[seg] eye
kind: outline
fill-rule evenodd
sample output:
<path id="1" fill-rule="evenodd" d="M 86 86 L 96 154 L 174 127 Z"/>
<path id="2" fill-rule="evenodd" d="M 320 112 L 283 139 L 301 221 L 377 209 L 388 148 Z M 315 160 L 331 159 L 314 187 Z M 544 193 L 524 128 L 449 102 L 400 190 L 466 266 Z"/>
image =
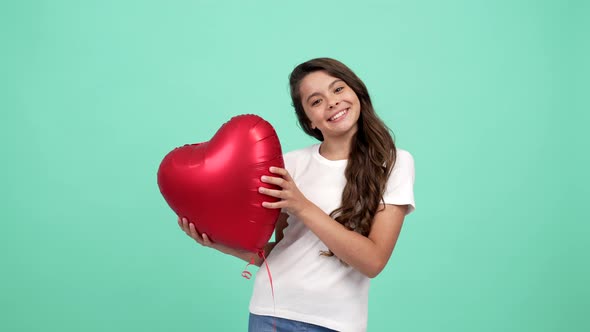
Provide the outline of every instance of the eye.
<path id="1" fill-rule="evenodd" d="M 315 106 L 319 104 L 321 100 L 322 99 L 318 99 L 314 100 L 311 104 L 311 106 Z"/>
<path id="2" fill-rule="evenodd" d="M 343 87 L 339 87 L 335 89 L 336 94 L 337 93 L 343 90 L 345 88 Z"/>

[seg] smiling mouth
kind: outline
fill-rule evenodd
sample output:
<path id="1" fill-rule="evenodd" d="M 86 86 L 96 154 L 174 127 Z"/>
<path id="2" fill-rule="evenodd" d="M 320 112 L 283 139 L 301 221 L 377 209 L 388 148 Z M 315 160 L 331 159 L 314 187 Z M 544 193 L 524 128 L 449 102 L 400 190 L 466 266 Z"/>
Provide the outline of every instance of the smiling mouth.
<path id="1" fill-rule="evenodd" d="M 348 113 L 348 112 L 350 108 L 347 108 L 337 113 L 328 119 L 329 123 L 330 122 L 336 121 L 341 118 Z"/>

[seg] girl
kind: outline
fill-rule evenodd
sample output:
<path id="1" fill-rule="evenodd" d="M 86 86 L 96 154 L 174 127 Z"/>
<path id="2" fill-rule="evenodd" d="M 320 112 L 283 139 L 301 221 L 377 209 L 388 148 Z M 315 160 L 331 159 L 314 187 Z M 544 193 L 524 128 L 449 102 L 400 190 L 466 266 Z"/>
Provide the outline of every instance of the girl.
<path id="1" fill-rule="evenodd" d="M 249 331 L 296 331 L 366 331 L 367 325 L 369 282 L 382 271 L 391 256 L 405 216 L 414 210 L 414 164 L 412 156 L 408 152 L 396 148 L 387 128 L 375 113 L 366 86 L 349 68 L 334 59 L 317 58 L 298 65 L 290 75 L 290 93 L 298 120 L 304 132 L 318 139 L 320 143 L 284 155 L 285 169 L 270 167 L 274 177 L 262 176 L 261 181 L 279 186 L 281 190 L 259 188 L 260 193 L 281 199 L 276 203 L 264 202 L 263 207 L 271 209 L 282 209 L 275 229 L 275 242 L 268 243 L 264 248 L 276 292 L 273 300 L 265 265 L 258 270 L 250 305 Z M 239 251 L 211 242 L 206 234 L 199 235 L 193 224 L 179 218 L 179 226 L 200 244 L 249 261 L 253 253 Z M 258 257 L 256 264 L 261 267 L 262 260 Z"/>

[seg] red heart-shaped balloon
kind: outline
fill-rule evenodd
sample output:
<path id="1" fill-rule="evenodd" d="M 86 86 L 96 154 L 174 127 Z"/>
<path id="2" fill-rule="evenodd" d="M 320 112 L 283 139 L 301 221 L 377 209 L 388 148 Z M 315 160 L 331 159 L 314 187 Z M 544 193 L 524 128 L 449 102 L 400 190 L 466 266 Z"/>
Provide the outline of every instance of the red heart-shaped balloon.
<path id="1" fill-rule="evenodd" d="M 165 156 L 161 163 L 157 174 L 158 184 L 161 193 L 171 208 L 178 216 L 185 217 L 194 224 L 197 230 L 208 235 L 212 241 L 236 248 L 256 252 L 262 249 L 272 234 L 281 209 L 269 209 L 262 207 L 262 202 L 267 201 L 272 202 L 278 199 L 258 193 L 259 186 L 278 189 L 274 186 L 261 182 L 261 175 L 277 176 L 269 172 L 269 166 L 284 167 L 280 143 L 275 131 L 270 124 L 259 116 L 249 114 L 234 117 L 220 128 L 211 140 L 207 142 L 186 145 L 176 148 Z"/>

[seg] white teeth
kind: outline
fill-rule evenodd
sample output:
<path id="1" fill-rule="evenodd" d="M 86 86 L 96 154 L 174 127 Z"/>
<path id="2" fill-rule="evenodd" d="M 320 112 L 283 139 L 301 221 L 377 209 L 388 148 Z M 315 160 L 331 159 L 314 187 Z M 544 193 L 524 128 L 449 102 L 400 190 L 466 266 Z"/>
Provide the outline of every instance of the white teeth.
<path id="1" fill-rule="evenodd" d="M 339 112 L 329 119 L 331 121 L 333 121 L 339 118 L 344 115 L 347 111 L 349 109 L 345 109 L 347 110 L 344 110 L 340 112 Z"/>

